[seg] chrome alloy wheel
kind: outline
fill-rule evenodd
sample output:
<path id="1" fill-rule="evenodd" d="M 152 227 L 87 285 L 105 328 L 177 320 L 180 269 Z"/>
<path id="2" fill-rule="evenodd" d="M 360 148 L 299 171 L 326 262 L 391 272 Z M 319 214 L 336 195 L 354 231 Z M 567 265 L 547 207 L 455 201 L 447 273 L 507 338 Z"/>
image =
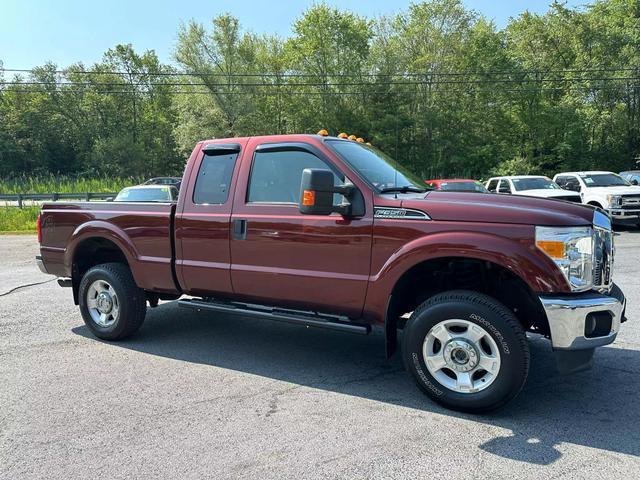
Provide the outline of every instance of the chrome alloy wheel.
<path id="1" fill-rule="evenodd" d="M 93 321 L 99 326 L 105 328 L 112 326 L 118 320 L 119 310 L 119 304 L 117 295 L 113 287 L 107 282 L 103 280 L 96 280 L 91 285 L 87 291 L 86 300 L 87 307 Z"/>
<path id="2" fill-rule="evenodd" d="M 478 392 L 490 386 L 499 374 L 501 360 L 498 345 L 485 329 L 478 325 L 469 321 L 460 319 L 448 319 L 438 323 L 427 333 L 423 345 L 423 357 L 429 372 L 440 384 L 448 389 L 458 393 L 473 393 Z"/>

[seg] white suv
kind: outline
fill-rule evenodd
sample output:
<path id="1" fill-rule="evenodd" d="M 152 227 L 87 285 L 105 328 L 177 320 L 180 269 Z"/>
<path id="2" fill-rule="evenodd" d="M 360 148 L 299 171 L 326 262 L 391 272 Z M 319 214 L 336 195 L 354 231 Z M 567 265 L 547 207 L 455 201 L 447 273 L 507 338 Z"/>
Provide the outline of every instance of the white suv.
<path id="1" fill-rule="evenodd" d="M 544 176 L 520 175 L 522 176 L 512 176 L 494 177 L 489 179 L 486 184 L 486 188 L 491 192 L 496 193 L 504 193 L 539 197 L 570 201 L 580 203 L 581 199 L 579 195 L 570 191 L 564 190 L 550 179 Z"/>
<path id="2" fill-rule="evenodd" d="M 588 171 L 584 172 L 568 172 L 557 174 L 553 180 L 562 187 L 579 193 L 582 199 L 582 203 L 602 208 L 608 212 L 614 222 L 628 224 L 640 224 L 640 187 L 632 185 L 620 176 L 612 172 L 602 171 Z"/>

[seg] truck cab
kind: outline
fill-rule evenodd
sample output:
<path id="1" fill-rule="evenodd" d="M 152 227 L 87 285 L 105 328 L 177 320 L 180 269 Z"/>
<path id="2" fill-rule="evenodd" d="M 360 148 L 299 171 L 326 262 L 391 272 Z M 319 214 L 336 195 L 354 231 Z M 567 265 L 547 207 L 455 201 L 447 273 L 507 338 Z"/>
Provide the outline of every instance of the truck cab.
<path id="1" fill-rule="evenodd" d="M 624 319 L 625 297 L 613 281 L 613 236 L 608 216 L 582 205 L 530 197 L 425 190 L 424 183 L 379 149 L 356 141 L 329 136 L 302 134 L 208 140 L 196 144 L 187 164 L 177 203 L 101 202 L 44 205 L 38 223 L 41 252 L 37 260 L 42 271 L 59 276 L 61 285 L 70 287 L 87 327 L 99 338 L 113 342 L 134 334 L 143 323 L 148 306 L 157 306 L 159 300 L 176 300 L 183 308 L 253 317 L 360 334 L 379 330 L 387 356 L 393 355 L 399 342 L 406 367 L 418 385 L 431 399 L 456 410 L 480 412 L 499 408 L 517 395 L 526 380 L 530 359 L 526 332 L 548 337 L 562 371 L 571 372 L 590 366 L 595 348 L 613 342 Z"/>

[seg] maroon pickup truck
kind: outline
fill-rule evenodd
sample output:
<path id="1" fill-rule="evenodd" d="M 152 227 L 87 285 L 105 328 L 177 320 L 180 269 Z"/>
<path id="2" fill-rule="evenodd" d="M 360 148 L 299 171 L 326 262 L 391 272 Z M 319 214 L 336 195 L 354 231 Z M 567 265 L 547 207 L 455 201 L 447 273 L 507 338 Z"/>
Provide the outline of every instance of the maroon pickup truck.
<path id="1" fill-rule="evenodd" d="M 519 394 L 527 376 L 530 358 L 526 331 L 549 338 L 561 370 L 569 373 L 590 366 L 595 348 L 613 342 L 624 319 L 625 297 L 612 280 L 613 240 L 610 219 L 600 211 L 574 203 L 536 198 L 424 190 L 424 183 L 376 148 L 350 140 L 318 135 L 286 135 L 212 140 L 198 143 L 188 161 L 177 203 L 99 202 L 44 205 L 38 222 L 41 253 L 37 260 L 42 271 L 58 276 L 61 286 L 70 286 L 87 327 L 100 339 L 119 340 L 135 332 L 143 322 L 148 304 L 155 307 L 159 300 L 177 300 L 185 308 L 257 317 L 366 335 L 375 327 L 384 333 L 387 355 L 393 355 L 400 334 L 404 364 L 421 389 L 434 400 L 453 409 L 478 412 L 498 408 Z"/>

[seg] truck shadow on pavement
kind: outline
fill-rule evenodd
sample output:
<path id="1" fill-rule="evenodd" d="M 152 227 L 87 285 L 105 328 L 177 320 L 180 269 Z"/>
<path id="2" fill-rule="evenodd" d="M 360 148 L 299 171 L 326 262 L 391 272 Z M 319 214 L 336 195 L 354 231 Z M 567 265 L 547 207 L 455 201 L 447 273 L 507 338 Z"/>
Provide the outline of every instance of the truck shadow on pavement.
<path id="1" fill-rule="evenodd" d="M 565 442 L 640 457 L 640 351 L 609 347 L 597 351 L 594 369 L 569 376 L 561 376 L 554 370 L 554 359 L 547 342 L 539 338 L 531 338 L 532 366 L 525 388 L 516 399 L 503 409 L 490 415 L 467 415 L 444 409 L 424 396 L 405 372 L 399 354 L 390 360 L 384 358 L 383 337 L 378 334 L 359 336 L 268 321 L 187 311 L 171 302 L 149 310 L 145 323 L 139 333 L 130 339 L 109 345 L 168 358 L 233 370 L 342 394 L 356 396 L 424 412 L 421 421 L 429 421 L 431 414 L 452 416 L 509 430 L 509 434 L 495 437 L 477 447 L 498 456 L 539 465 L 550 465 L 563 455 L 557 447 Z M 97 341 L 84 325 L 72 329 L 75 334 Z"/>

